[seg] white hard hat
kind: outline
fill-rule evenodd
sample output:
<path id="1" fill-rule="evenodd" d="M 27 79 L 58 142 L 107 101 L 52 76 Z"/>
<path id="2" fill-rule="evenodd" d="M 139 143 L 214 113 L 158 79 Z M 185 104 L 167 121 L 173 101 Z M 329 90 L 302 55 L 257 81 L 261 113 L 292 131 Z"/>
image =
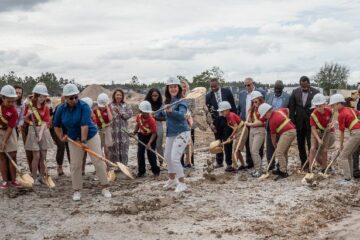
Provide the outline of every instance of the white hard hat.
<path id="1" fill-rule="evenodd" d="M 139 105 L 139 110 L 144 113 L 150 113 L 152 112 L 152 108 L 150 102 L 148 101 L 142 101 Z"/>
<path id="2" fill-rule="evenodd" d="M 34 93 L 46 96 L 50 95 L 48 93 L 48 91 L 46 85 L 42 84 L 44 83 L 38 83 L 40 84 L 36 84 L 32 91 L 32 93 Z"/>
<path id="3" fill-rule="evenodd" d="M 220 102 L 218 106 L 218 110 L 217 111 L 219 112 L 231 109 L 231 106 L 229 102 L 227 101 L 224 101 Z"/>
<path id="4" fill-rule="evenodd" d="M 93 100 L 89 97 L 85 97 L 80 99 L 83 101 L 91 108 L 93 107 Z"/>
<path id="5" fill-rule="evenodd" d="M 79 93 L 79 91 L 76 85 L 71 83 L 66 84 L 63 88 L 63 96 L 70 96 L 75 95 Z"/>
<path id="6" fill-rule="evenodd" d="M 330 97 L 329 105 L 332 105 L 337 103 L 341 103 L 345 102 L 345 99 L 343 95 L 341 94 L 335 94 Z"/>
<path id="7" fill-rule="evenodd" d="M 260 116 L 260 118 L 263 118 L 268 111 L 272 109 L 272 106 L 266 103 L 262 103 L 259 107 L 258 109 Z"/>
<path id="8" fill-rule="evenodd" d="M 322 105 L 326 103 L 326 99 L 324 95 L 320 93 L 318 93 L 313 97 L 312 101 L 312 105 L 317 106 Z"/>
<path id="9" fill-rule="evenodd" d="M 13 86 L 9 85 L 6 85 L 2 87 L 1 90 L 0 94 L 3 96 L 8 97 L 13 97 L 11 98 L 17 97 L 15 88 Z"/>
<path id="10" fill-rule="evenodd" d="M 99 107 L 106 107 L 109 103 L 110 100 L 109 99 L 108 95 L 104 93 L 100 93 L 102 94 L 99 94 L 97 99 L 97 103 Z"/>
<path id="11" fill-rule="evenodd" d="M 260 93 L 262 92 L 257 91 L 253 91 L 251 94 L 251 100 L 253 100 L 259 97 L 263 97 L 264 96 Z"/>
<path id="12" fill-rule="evenodd" d="M 166 85 L 181 85 L 180 80 L 178 78 L 170 77 L 167 81 Z"/>

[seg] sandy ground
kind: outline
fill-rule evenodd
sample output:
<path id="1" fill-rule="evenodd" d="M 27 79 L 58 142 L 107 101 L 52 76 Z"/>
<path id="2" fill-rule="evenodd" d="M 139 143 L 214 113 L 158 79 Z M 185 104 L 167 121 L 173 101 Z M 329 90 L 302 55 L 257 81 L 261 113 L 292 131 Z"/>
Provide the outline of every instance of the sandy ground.
<path id="1" fill-rule="evenodd" d="M 67 161 L 65 166 L 66 176 L 58 178 L 56 174 L 54 151 L 49 153 L 49 168 L 57 186 L 50 190 L 43 186 L 31 189 L 0 191 L 0 239 L 221 239 L 359 239 L 359 226 L 360 186 L 357 181 L 345 185 L 339 182 L 340 176 L 336 175 L 323 181 L 316 187 L 303 186 L 301 182 L 303 176 L 295 172 L 299 159 L 290 158 L 290 171 L 291 175 L 288 179 L 274 182 L 271 177 L 264 181 L 252 178 L 248 172 L 233 174 L 224 173 L 224 169 L 217 169 L 209 176 L 204 177 L 204 166 L 212 156 L 205 152 L 195 152 L 195 169 L 186 180 L 190 190 L 182 194 L 161 190 L 166 178 L 166 171 L 162 172 L 160 180 L 153 179 L 149 170 L 145 178 L 130 180 L 120 173 L 111 187 L 113 198 L 108 200 L 101 196 L 97 181 L 93 180 L 93 166 L 89 163 L 86 168 L 87 173 L 84 179 L 84 188 L 81 202 L 73 202 Z M 196 148 L 204 147 L 212 136 L 198 131 Z M 136 174 L 136 145 L 132 143 L 130 153 L 130 166 Z M 25 158 L 21 149 L 19 159 L 21 167 L 26 169 Z M 297 150 L 291 149 L 291 156 L 297 156 Z"/>

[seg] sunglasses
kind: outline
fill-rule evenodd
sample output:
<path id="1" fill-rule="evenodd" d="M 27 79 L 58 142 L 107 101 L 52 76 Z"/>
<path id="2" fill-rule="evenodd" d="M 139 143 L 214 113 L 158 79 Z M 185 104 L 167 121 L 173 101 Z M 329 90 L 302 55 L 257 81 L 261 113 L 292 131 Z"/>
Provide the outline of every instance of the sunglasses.
<path id="1" fill-rule="evenodd" d="M 78 95 L 73 96 L 69 97 L 69 100 L 73 101 L 71 100 L 77 100 L 78 99 Z"/>
<path id="2" fill-rule="evenodd" d="M 253 85 L 251 84 L 245 84 L 245 87 L 249 87 Z"/>

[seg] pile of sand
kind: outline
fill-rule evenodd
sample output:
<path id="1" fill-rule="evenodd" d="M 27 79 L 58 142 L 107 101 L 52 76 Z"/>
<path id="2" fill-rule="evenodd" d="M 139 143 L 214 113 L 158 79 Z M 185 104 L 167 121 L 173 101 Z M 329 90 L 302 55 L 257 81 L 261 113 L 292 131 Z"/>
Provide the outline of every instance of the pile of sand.
<path id="1" fill-rule="evenodd" d="M 96 84 L 93 84 L 88 86 L 79 94 L 80 98 L 86 97 L 90 97 L 92 100 L 96 101 L 99 94 L 104 93 L 106 93 L 111 99 L 112 94 L 113 93 L 109 90 L 101 86 Z"/>

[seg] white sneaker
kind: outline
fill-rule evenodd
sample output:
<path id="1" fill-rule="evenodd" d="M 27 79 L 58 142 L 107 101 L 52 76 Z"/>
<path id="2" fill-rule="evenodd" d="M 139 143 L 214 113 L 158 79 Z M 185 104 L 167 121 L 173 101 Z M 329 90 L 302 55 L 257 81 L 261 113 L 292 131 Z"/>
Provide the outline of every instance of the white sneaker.
<path id="1" fill-rule="evenodd" d="M 112 196 L 111 192 L 106 188 L 102 189 L 102 195 L 106 198 L 111 198 Z"/>
<path id="2" fill-rule="evenodd" d="M 163 187 L 165 191 L 166 190 L 173 188 L 176 188 L 178 184 L 178 183 L 177 179 L 169 179 Z"/>
<path id="3" fill-rule="evenodd" d="M 99 179 L 97 175 L 94 176 L 94 181 L 99 181 Z"/>
<path id="4" fill-rule="evenodd" d="M 179 182 L 179 183 L 176 188 L 175 191 L 177 193 L 179 193 L 187 190 L 187 187 L 185 183 Z"/>
<path id="5" fill-rule="evenodd" d="M 73 195 L 73 201 L 80 201 L 81 199 L 81 192 L 79 191 L 75 191 Z"/>

